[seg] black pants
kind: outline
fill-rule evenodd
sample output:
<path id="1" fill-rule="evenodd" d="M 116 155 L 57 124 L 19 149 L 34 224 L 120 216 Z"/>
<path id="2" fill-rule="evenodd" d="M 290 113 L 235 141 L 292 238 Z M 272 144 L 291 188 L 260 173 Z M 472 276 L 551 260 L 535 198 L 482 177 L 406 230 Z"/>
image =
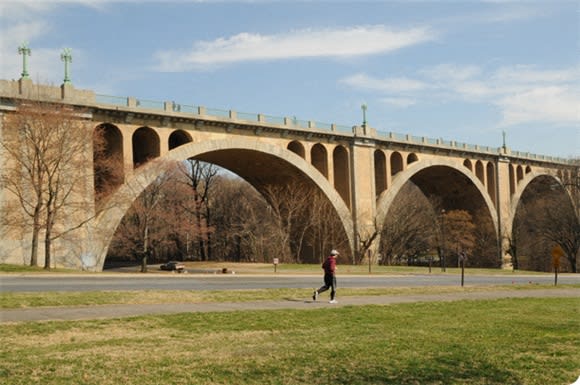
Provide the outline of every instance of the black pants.
<path id="1" fill-rule="evenodd" d="M 336 291 L 336 278 L 334 275 L 330 274 L 325 274 L 324 277 L 324 286 L 320 287 L 316 292 L 321 293 L 328 290 L 329 289 L 331 289 L 330 298 L 332 301 L 335 297 Z"/>

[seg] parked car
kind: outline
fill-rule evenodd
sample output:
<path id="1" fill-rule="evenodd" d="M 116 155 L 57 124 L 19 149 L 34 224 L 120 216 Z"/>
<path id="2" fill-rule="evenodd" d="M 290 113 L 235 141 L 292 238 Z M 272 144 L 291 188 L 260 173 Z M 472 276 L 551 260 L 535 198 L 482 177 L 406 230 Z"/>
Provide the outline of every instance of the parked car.
<path id="1" fill-rule="evenodd" d="M 185 266 L 183 263 L 176 261 L 170 261 L 160 265 L 160 269 L 162 270 L 173 271 L 183 272 L 185 270 Z"/>

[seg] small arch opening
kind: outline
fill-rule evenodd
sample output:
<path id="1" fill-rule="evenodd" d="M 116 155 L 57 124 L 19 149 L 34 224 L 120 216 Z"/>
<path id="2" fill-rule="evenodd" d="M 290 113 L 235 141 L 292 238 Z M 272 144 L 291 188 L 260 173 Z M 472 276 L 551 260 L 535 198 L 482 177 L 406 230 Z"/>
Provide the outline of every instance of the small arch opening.
<path id="1" fill-rule="evenodd" d="M 403 159 L 400 153 L 398 152 L 393 152 L 390 157 L 391 171 L 391 175 L 393 176 L 402 171 L 403 169 Z"/>
<path id="2" fill-rule="evenodd" d="M 312 147 L 311 152 L 311 157 L 312 165 L 323 175 L 328 179 L 328 163 L 327 150 L 322 144 L 318 143 Z"/>
<path id="3" fill-rule="evenodd" d="M 296 141 L 292 141 L 287 145 L 287 149 L 293 152 L 298 155 L 304 159 L 305 159 L 305 151 L 304 147 L 300 142 Z"/>
<path id="4" fill-rule="evenodd" d="M 407 157 L 407 165 L 418 161 L 418 158 L 416 154 L 414 153 L 410 153 Z"/>
<path id="5" fill-rule="evenodd" d="M 169 150 L 171 150 L 185 144 L 192 142 L 192 139 L 190 135 L 185 131 L 181 130 L 177 130 L 177 131 L 172 132 L 168 140 L 168 144 Z"/>
<path id="6" fill-rule="evenodd" d="M 133 159 L 133 166 L 136 168 L 150 160 L 160 156 L 160 142 L 159 137 L 155 131 L 148 127 L 141 127 L 134 132 L 132 137 Z"/>
<path id="7" fill-rule="evenodd" d="M 471 171 L 473 171 L 473 167 L 472 163 L 469 159 L 465 159 L 463 163 L 464 166 Z"/>

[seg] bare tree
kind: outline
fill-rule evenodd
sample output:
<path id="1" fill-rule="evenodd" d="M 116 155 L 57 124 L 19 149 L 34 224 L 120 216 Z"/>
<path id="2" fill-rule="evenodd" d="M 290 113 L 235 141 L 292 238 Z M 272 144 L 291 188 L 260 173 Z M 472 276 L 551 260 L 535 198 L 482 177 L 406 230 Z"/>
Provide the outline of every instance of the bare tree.
<path id="1" fill-rule="evenodd" d="M 193 159 L 188 159 L 181 168 L 182 172 L 186 177 L 188 185 L 191 187 L 192 196 L 194 204 L 193 211 L 190 207 L 185 209 L 196 219 L 196 228 L 205 228 L 209 231 L 198 233 L 198 251 L 202 260 L 207 260 L 211 259 L 211 229 L 210 223 L 211 219 L 210 196 L 211 186 L 218 172 L 218 168 L 212 164 L 206 163 Z"/>
<path id="2" fill-rule="evenodd" d="M 123 161 L 121 154 L 115 153 L 106 139 L 106 132 L 104 124 L 94 128 L 93 135 L 93 159 L 94 177 L 95 203 L 98 205 L 118 187 L 124 182 Z"/>
<path id="3" fill-rule="evenodd" d="M 433 224 L 437 222 L 430 203 L 417 186 L 409 182 L 403 188 L 398 195 L 398 199 L 388 211 L 381 233 L 381 241 L 380 252 L 383 257 L 380 263 L 389 264 L 406 259 L 412 260 L 419 256 L 428 254 L 433 246 L 435 233 L 438 227 Z"/>
<path id="4" fill-rule="evenodd" d="M 575 209 L 575 199 L 576 195 L 567 193 L 565 189 L 568 186 L 559 184 L 549 177 L 540 177 L 528 187 L 522 196 L 514 221 L 513 232 L 518 253 L 518 262 L 525 268 L 537 270 L 550 270 L 551 266 L 550 250 L 558 244 L 564 252 L 569 269 L 573 272 L 577 272 L 578 258 L 580 247 L 580 222 Z"/>
<path id="5" fill-rule="evenodd" d="M 213 211 L 213 223 L 215 227 L 214 240 L 214 256 L 222 260 L 261 262 L 271 262 L 271 258 L 278 255 L 279 249 L 277 245 L 272 218 L 269 214 L 269 207 L 266 201 L 255 189 L 242 179 L 222 175 L 217 178 L 212 186 L 211 196 Z"/>
<path id="6" fill-rule="evenodd" d="M 444 223 L 445 233 L 443 237 L 443 247 L 446 252 L 446 257 L 453 257 L 454 261 L 447 260 L 449 262 L 457 263 L 459 255 L 462 251 L 470 255 L 472 252 L 476 244 L 476 228 L 471 215 L 467 210 L 448 210 L 443 214 L 442 219 Z"/>
<path id="7" fill-rule="evenodd" d="M 169 212 L 161 207 L 162 203 L 175 193 L 169 188 L 176 172 L 175 163 L 165 163 L 159 168 L 152 168 L 149 172 L 159 173 L 154 181 L 143 189 L 144 186 L 135 185 L 139 191 L 143 190 L 123 219 L 116 232 L 111 249 L 113 253 L 123 253 L 131 255 L 140 261 L 141 272 L 147 272 L 147 265 L 155 250 L 159 246 L 170 242 L 169 232 L 179 221 Z"/>
<path id="8" fill-rule="evenodd" d="M 91 161 L 86 155 L 91 153 L 91 142 L 86 140 L 92 136 L 88 124 L 82 120 L 80 112 L 68 106 L 41 102 L 27 102 L 19 105 L 15 113 L 7 114 L 4 126 L 7 140 L 2 142 L 3 149 L 8 156 L 3 175 L 3 184 L 15 197 L 31 228 L 31 248 L 30 265 L 38 265 L 38 249 L 41 230 L 44 231 L 44 269 L 50 269 L 52 254 L 51 246 L 53 241 L 73 229 L 80 227 L 88 220 L 86 206 L 79 198 L 85 185 L 82 181 L 85 176 L 83 172 L 91 169 Z M 62 216 L 66 210 L 67 219 L 74 218 L 74 224 L 65 226 Z"/>
<path id="9" fill-rule="evenodd" d="M 310 237 L 308 241 L 312 248 L 313 258 L 312 262 L 322 263 L 329 251 L 333 249 L 344 250 L 348 250 L 350 246 L 340 217 L 337 215 L 336 211 L 328 199 L 320 191 L 315 191 L 312 197 L 309 214 L 309 218 L 311 222 Z M 341 256 L 346 254 L 342 252 Z"/>
<path id="10" fill-rule="evenodd" d="M 269 204 L 269 212 L 275 224 L 276 243 L 279 248 L 278 254 L 281 261 L 291 260 L 300 263 L 300 254 L 305 234 L 311 223 L 307 220 L 307 212 L 311 206 L 311 189 L 298 181 L 290 181 L 284 185 L 276 184 L 264 186 L 262 193 Z"/>

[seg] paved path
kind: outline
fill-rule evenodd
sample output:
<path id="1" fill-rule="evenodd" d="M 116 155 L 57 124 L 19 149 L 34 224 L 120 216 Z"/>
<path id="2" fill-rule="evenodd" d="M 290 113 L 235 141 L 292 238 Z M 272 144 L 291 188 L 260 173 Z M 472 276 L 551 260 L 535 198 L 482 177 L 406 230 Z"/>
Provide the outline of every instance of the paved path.
<path id="1" fill-rule="evenodd" d="M 477 300 L 508 298 L 567 297 L 580 298 L 580 289 L 574 288 L 560 288 L 556 289 L 546 289 L 495 291 L 488 291 L 465 293 L 369 296 L 338 298 L 339 304 L 329 304 L 326 296 L 316 302 L 309 299 L 299 299 L 283 298 L 279 300 L 248 302 L 222 303 L 208 303 L 186 304 L 180 303 L 139 305 L 105 305 L 74 307 L 59 307 L 16 309 L 2 310 L 0 314 L 0 323 L 6 323 L 32 321 L 67 320 L 80 320 L 118 318 L 154 314 L 168 314 L 194 312 L 213 312 L 259 310 L 292 309 L 316 309 L 333 307 L 369 305 L 385 305 L 402 303 L 441 301 Z"/>

